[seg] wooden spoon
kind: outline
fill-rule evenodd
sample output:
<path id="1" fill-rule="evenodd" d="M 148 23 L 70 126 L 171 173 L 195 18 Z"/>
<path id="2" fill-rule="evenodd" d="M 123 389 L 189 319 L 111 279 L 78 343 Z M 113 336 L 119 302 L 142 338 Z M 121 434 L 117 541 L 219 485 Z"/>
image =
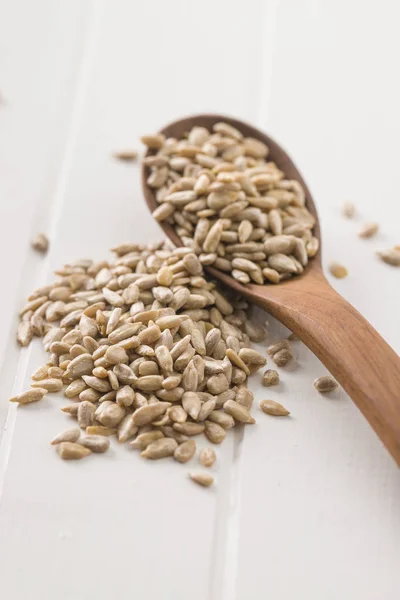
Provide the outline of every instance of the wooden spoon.
<path id="1" fill-rule="evenodd" d="M 275 285 L 243 285 L 225 273 L 211 267 L 206 268 L 211 275 L 270 313 L 297 335 L 322 362 L 351 397 L 394 458 L 400 467 L 400 358 L 369 323 L 343 298 L 333 289 L 324 276 L 321 265 L 321 250 L 310 260 L 302 275 Z M 270 148 L 269 160 L 274 161 L 288 179 L 298 180 L 305 190 L 307 207 L 316 219 L 314 233 L 320 240 L 320 229 L 316 209 L 310 193 L 301 175 L 291 160 L 278 144 L 268 136 L 247 124 L 237 120 L 218 115 L 198 115 L 173 122 L 160 131 L 168 137 L 180 138 L 194 126 L 203 126 L 211 130 L 214 124 L 221 121 L 229 123 L 245 135 L 261 140 Z M 151 212 L 158 206 L 153 189 L 146 184 L 150 169 L 142 166 L 142 181 L 145 198 Z M 170 224 L 162 221 L 161 226 L 168 237 L 179 247 L 183 244 Z"/>

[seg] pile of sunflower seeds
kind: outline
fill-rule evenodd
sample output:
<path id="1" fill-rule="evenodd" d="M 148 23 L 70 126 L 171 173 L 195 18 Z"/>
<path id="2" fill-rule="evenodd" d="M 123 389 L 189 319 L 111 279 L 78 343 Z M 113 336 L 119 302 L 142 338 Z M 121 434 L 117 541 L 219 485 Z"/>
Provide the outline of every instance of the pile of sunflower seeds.
<path id="1" fill-rule="evenodd" d="M 65 388 L 64 394 L 72 402 L 60 409 L 78 421 L 78 426 L 59 434 L 52 442 L 63 459 L 80 459 L 94 452 L 106 452 L 110 445 L 109 436 L 115 435 L 120 443 L 128 442 L 148 460 L 172 456 L 180 463 L 187 462 L 196 452 L 195 436 L 204 433 L 210 442 L 217 444 L 223 441 L 228 430 L 238 423 L 251 424 L 255 422 L 250 412 L 254 396 L 247 388 L 247 377 L 266 364 L 266 358 L 250 347 L 251 341 L 260 342 L 266 337 L 266 330 L 247 319 L 247 302 L 236 296 L 230 302 L 228 293 L 204 278 L 202 266 L 197 256 L 188 248 L 175 248 L 164 242 L 151 245 L 125 244 L 113 249 L 117 256 L 113 262 L 80 260 L 56 271 L 57 281 L 33 292 L 22 311 L 16 339 L 23 346 L 28 345 L 34 336 L 42 337 L 45 350 L 50 353 L 48 362 L 32 375 L 32 389 L 12 398 L 13 402 L 24 404 L 38 401 L 49 392 L 59 392 Z M 269 349 L 276 363 L 289 360 L 287 342 L 281 347 Z M 211 466 L 216 458 L 211 449 L 201 454 L 200 461 L 203 466 Z M 210 485 L 210 476 L 191 475 L 192 479 L 203 485 Z"/>
<path id="2" fill-rule="evenodd" d="M 214 125 L 212 133 L 203 127 L 194 126 L 184 139 L 166 138 L 161 134 L 144 136 L 141 141 L 154 153 L 142 160 L 149 170 L 147 184 L 155 190 L 159 205 L 152 214 L 159 222 L 166 221 L 172 225 L 185 246 L 197 255 L 202 265 L 211 265 L 230 274 L 241 283 L 277 283 L 302 273 L 310 258 L 318 252 L 319 240 L 311 234 L 316 221 L 305 205 L 305 192 L 298 181 L 285 179 L 285 175 L 274 162 L 267 160 L 269 149 L 265 144 L 253 138 L 247 137 L 229 124 L 221 122 Z"/>

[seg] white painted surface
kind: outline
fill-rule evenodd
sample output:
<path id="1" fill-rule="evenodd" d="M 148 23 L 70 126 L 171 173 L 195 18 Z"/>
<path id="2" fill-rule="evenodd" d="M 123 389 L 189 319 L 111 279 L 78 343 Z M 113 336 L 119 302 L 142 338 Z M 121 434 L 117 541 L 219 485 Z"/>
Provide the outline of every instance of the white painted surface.
<path id="1" fill-rule="evenodd" d="M 297 342 L 298 368 L 282 372 L 283 386 L 267 393 L 253 379 L 257 403 L 265 395 L 283 400 L 294 417 L 277 421 L 257 412 L 257 426 L 232 434 L 218 452 L 217 484 L 214 490 L 200 490 L 186 479 L 187 468 L 174 463 L 148 464 L 125 448 L 114 447 L 108 456 L 91 458 L 81 464 L 62 464 L 47 442 L 68 421 L 58 409 L 63 399 L 54 397 L 20 411 L 7 405 L 7 397 L 29 385 L 29 375 L 45 358 L 39 344 L 20 352 L 14 344 L 15 310 L 33 287 L 48 280 L 52 269 L 74 257 L 89 256 L 100 258 L 118 241 L 155 239 L 160 235 L 141 199 L 138 169 L 115 163 L 109 156 L 114 149 L 137 146 L 138 136 L 184 114 L 206 111 L 230 113 L 265 128 L 289 150 L 309 183 L 319 207 L 323 230 L 325 261 L 338 260 L 348 265 L 350 277 L 333 285 L 367 317 L 398 352 L 400 348 L 400 272 L 376 261 L 373 248 L 398 243 L 400 218 L 398 154 L 400 90 L 395 76 L 400 43 L 397 33 L 398 11 L 395 3 L 383 2 L 377 19 L 375 3 L 275 0 L 241 3 L 204 1 L 199 5 L 176 0 L 165 2 L 17 0 L 0 2 L 0 88 L 7 103 L 0 110 L 0 222 L 3 328 L 0 349 L 3 359 L 0 425 L 5 424 L 0 452 L 0 595 L 8 600 L 37 599 L 77 600 L 139 597 L 145 600 L 257 600 L 261 598 L 323 600 L 392 600 L 400 586 L 400 483 L 398 470 L 345 394 L 321 399 L 312 388 L 312 380 L 326 371 L 301 344 Z M 51 252 L 45 260 L 32 255 L 27 240 L 40 229 L 51 233 Z M 360 241 L 355 234 L 363 220 L 379 220 L 382 229 L 376 240 Z M 359 206 L 359 219 L 349 223 L 340 217 L 339 205 L 348 197 Z M 272 339 L 279 336 L 279 326 L 272 324 Z"/>

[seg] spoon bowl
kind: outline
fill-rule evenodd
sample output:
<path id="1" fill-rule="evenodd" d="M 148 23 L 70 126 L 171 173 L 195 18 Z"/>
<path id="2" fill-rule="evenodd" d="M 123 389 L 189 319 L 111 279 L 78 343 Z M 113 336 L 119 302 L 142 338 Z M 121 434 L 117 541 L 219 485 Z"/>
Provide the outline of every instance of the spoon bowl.
<path id="1" fill-rule="evenodd" d="M 320 247 L 316 255 L 308 263 L 303 273 L 276 285 L 241 284 L 232 277 L 213 267 L 205 267 L 209 274 L 270 313 L 297 335 L 323 363 L 346 391 L 367 419 L 400 467 L 400 358 L 369 323 L 345 300 L 330 286 L 321 269 L 321 240 L 318 216 L 311 194 L 299 171 L 284 150 L 270 137 L 252 126 L 238 120 L 220 115 L 195 115 L 171 123 L 159 131 L 167 137 L 182 138 L 194 126 L 202 126 L 210 130 L 218 122 L 224 121 L 242 132 L 245 137 L 252 137 L 265 143 L 270 149 L 268 160 L 274 161 L 287 178 L 299 181 L 305 191 L 307 207 L 316 220 L 313 233 L 320 241 Z M 152 213 L 158 205 L 153 189 L 146 184 L 150 170 L 142 164 L 142 182 L 145 199 Z M 166 221 L 159 223 L 167 236 L 177 246 L 183 245 L 172 226 Z"/>

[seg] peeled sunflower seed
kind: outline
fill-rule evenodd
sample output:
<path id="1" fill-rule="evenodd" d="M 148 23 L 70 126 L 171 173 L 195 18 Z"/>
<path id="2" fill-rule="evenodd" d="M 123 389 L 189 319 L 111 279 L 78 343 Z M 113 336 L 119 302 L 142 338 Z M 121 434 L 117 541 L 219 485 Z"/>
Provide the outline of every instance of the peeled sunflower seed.
<path id="1" fill-rule="evenodd" d="M 242 423 L 255 424 L 255 419 L 251 415 L 248 409 L 244 406 L 243 406 L 232 400 L 228 400 L 223 407 L 226 413 L 233 417 L 237 421 Z"/>
<path id="2" fill-rule="evenodd" d="M 171 402 L 159 402 L 147 405 L 137 409 L 133 414 L 133 422 L 135 425 L 140 426 L 150 423 L 165 413 L 167 409 L 171 406 Z"/>
<path id="3" fill-rule="evenodd" d="M 9 402 L 15 402 L 21 404 L 27 404 L 41 400 L 48 390 L 43 388 L 38 387 L 38 388 L 27 391 L 10 398 Z"/>
<path id="4" fill-rule="evenodd" d="M 124 417 L 118 426 L 117 434 L 117 438 L 120 443 L 124 443 L 134 436 L 138 430 L 138 426 L 135 424 L 133 414 L 129 414 Z"/>
<path id="5" fill-rule="evenodd" d="M 110 436 L 116 433 L 116 430 L 112 428 L 105 427 L 100 425 L 94 425 L 86 427 L 86 434 L 89 435 L 97 435 Z"/>
<path id="6" fill-rule="evenodd" d="M 190 473 L 189 475 L 192 480 L 198 484 L 204 487 L 209 487 L 213 484 L 214 480 L 214 479 L 211 475 L 204 473 Z"/>
<path id="7" fill-rule="evenodd" d="M 34 238 L 31 243 L 32 248 L 41 253 L 45 253 L 48 251 L 49 245 L 49 241 L 47 237 L 44 233 L 38 233 Z"/>
<path id="8" fill-rule="evenodd" d="M 62 459 L 67 460 L 76 460 L 81 459 L 91 454 L 91 449 L 87 448 L 80 444 L 71 442 L 62 442 L 57 445 L 57 452 Z"/>
<path id="9" fill-rule="evenodd" d="M 52 446 L 58 444 L 62 442 L 77 442 L 80 436 L 81 432 L 79 428 L 74 428 L 67 430 L 57 435 L 51 442 Z"/>
<path id="10" fill-rule="evenodd" d="M 176 460 L 181 463 L 185 463 L 189 461 L 194 455 L 196 450 L 196 445 L 194 440 L 187 440 L 178 446 L 175 450 L 173 455 Z"/>
<path id="11" fill-rule="evenodd" d="M 206 436 L 211 442 L 216 443 L 220 443 L 226 438 L 226 433 L 225 429 L 218 424 L 208 420 L 205 423 L 205 427 L 204 431 Z"/>
<path id="12" fill-rule="evenodd" d="M 262 384 L 267 387 L 277 385 L 280 383 L 280 378 L 278 372 L 274 370 L 270 369 L 269 369 L 265 371 L 265 372 L 262 379 Z"/>
<path id="13" fill-rule="evenodd" d="M 110 446 L 110 442 L 109 438 L 101 435 L 87 435 L 80 440 L 80 444 L 91 451 L 95 453 L 103 453 L 107 451 Z"/>
<path id="14" fill-rule="evenodd" d="M 260 403 L 260 407 L 264 413 L 276 416 L 286 416 L 291 413 L 281 404 L 272 400 L 262 400 Z"/>
<path id="15" fill-rule="evenodd" d="M 364 239 L 373 237 L 378 232 L 379 228 L 379 227 L 378 223 L 365 223 L 359 232 L 359 237 Z"/>
<path id="16" fill-rule="evenodd" d="M 330 376 L 322 376 L 314 381 L 314 387 L 321 393 L 327 393 L 337 389 L 338 385 L 338 384 L 335 379 Z"/>
<path id="17" fill-rule="evenodd" d="M 330 271 L 333 276 L 340 279 L 343 278 L 347 277 L 348 273 L 348 272 L 347 268 L 342 265 L 338 263 L 332 263 L 329 268 Z"/>
<path id="18" fill-rule="evenodd" d="M 293 360 L 294 360 L 294 357 L 290 350 L 284 349 L 282 349 L 273 355 L 273 359 L 277 366 L 282 367 L 286 366 L 287 364 Z"/>
<path id="19" fill-rule="evenodd" d="M 162 431 L 158 430 L 154 430 L 139 434 L 134 440 L 129 443 L 132 448 L 143 450 L 151 443 L 165 437 Z"/>
<path id="20" fill-rule="evenodd" d="M 380 250 L 376 252 L 377 256 L 384 262 L 392 266 L 400 266 L 400 249 L 392 248 L 394 249 L 390 249 Z"/>
<path id="21" fill-rule="evenodd" d="M 213 449 L 211 448 L 203 448 L 200 452 L 199 458 L 202 465 L 206 467 L 211 467 L 214 463 L 216 459 L 216 455 Z"/>
<path id="22" fill-rule="evenodd" d="M 150 459 L 154 460 L 171 456 L 173 456 L 178 444 L 174 439 L 170 438 L 163 438 L 152 442 L 141 452 L 141 456 Z"/>

